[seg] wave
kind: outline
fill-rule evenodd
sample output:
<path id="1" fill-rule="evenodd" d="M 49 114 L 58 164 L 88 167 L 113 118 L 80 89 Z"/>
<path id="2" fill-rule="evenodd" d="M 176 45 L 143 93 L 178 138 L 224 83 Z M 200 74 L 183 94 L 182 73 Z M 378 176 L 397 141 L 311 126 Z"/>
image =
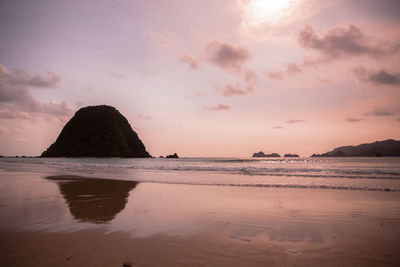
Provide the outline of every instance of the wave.
<path id="1" fill-rule="evenodd" d="M 153 170 L 166 171 L 181 171 L 210 172 L 237 173 L 247 175 L 274 176 L 300 177 L 333 178 L 358 178 L 381 179 L 400 179 L 400 172 L 396 171 L 391 171 L 379 169 L 370 169 L 366 170 L 354 169 L 328 169 L 306 168 L 267 168 L 245 167 L 225 167 L 217 166 L 213 167 L 205 166 L 150 166 L 152 167 L 144 166 L 130 166 L 126 168 L 133 169 Z"/>
<path id="2" fill-rule="evenodd" d="M 229 186 L 248 187 L 252 187 L 275 188 L 290 188 L 297 189 L 295 188 L 306 189 L 327 189 L 346 190 L 369 191 L 375 191 L 396 192 L 400 192 L 400 189 L 389 188 L 375 187 L 366 187 L 352 186 L 330 185 L 311 185 L 291 184 L 208 184 L 206 185 L 221 186 Z M 197 184 L 192 184 L 195 185 L 199 185 Z"/>
<path id="3" fill-rule="evenodd" d="M 125 159 L 111 158 L 107 159 L 89 158 L 72 158 L 32 159 L 0 159 L 0 169 L 22 170 L 63 174 L 68 174 L 115 179 L 132 180 L 140 182 L 174 183 L 183 184 L 214 185 L 265 187 L 338 189 L 349 190 L 400 191 L 400 159 L 332 159 L 326 160 L 301 158 L 297 159 L 240 159 L 222 158 L 212 159 L 208 158 L 160 159 Z"/>
<path id="4" fill-rule="evenodd" d="M 132 170 L 157 171 L 198 172 L 210 172 L 232 174 L 239 174 L 249 176 L 305 177 L 314 178 L 334 178 L 357 179 L 383 179 L 400 180 L 400 169 L 399 165 L 395 164 L 388 167 L 384 166 L 379 167 L 373 164 L 365 165 L 365 163 L 348 166 L 339 166 L 336 161 L 322 159 L 324 164 L 321 167 L 319 159 L 307 159 L 303 158 L 295 159 L 287 159 L 283 158 L 273 159 L 247 159 L 215 158 L 203 158 L 173 159 L 169 160 L 159 159 L 102 159 L 84 158 L 82 159 L 59 159 L 41 160 L 33 159 L 30 163 L 44 164 L 48 167 L 59 168 L 70 170 L 94 171 L 99 170 L 107 172 L 120 172 Z"/>

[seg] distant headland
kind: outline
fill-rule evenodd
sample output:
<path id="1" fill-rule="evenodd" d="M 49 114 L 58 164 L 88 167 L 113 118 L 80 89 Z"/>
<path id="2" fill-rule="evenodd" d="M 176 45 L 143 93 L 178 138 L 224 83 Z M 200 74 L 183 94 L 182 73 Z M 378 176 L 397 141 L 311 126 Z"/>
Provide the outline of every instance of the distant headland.
<path id="1" fill-rule="evenodd" d="M 79 109 L 70 121 L 65 125 L 57 139 L 48 149 L 41 154 L 41 157 L 136 157 L 151 157 L 144 145 L 132 128 L 128 121 L 118 110 L 111 106 L 103 105 L 97 106 L 90 106 Z"/>
<path id="2" fill-rule="evenodd" d="M 362 144 L 355 146 L 344 146 L 338 147 L 328 152 L 321 154 L 314 154 L 310 157 L 400 157 L 400 142 L 392 139 L 381 141 L 377 141 L 372 143 L 368 143 Z"/>

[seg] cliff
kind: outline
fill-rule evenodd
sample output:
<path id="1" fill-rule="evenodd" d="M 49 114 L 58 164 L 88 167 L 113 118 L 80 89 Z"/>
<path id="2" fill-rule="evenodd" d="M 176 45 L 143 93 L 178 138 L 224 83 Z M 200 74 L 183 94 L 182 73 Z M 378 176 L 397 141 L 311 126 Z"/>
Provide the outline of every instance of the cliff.
<path id="1" fill-rule="evenodd" d="M 79 109 L 70 121 L 65 125 L 57 139 L 47 150 L 42 153 L 41 157 L 151 157 L 144 145 L 137 135 L 132 129 L 128 121 L 118 110 L 110 106 L 103 105 L 99 106 L 90 106 Z"/>
<path id="2" fill-rule="evenodd" d="M 368 143 L 362 144 L 355 146 L 344 146 L 336 148 L 331 151 L 321 154 L 313 154 L 312 157 L 382 157 L 380 156 L 387 157 L 400 157 L 400 142 L 392 139 L 382 141 L 377 141 L 372 143 Z"/>

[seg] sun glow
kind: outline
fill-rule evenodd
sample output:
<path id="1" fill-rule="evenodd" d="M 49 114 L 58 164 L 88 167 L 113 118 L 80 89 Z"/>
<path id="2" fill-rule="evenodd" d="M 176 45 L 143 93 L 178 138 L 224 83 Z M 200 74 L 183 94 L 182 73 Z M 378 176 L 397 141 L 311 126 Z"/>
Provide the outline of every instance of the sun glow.
<path id="1" fill-rule="evenodd" d="M 274 23 L 278 21 L 289 9 L 291 5 L 292 0 L 251 0 L 245 2 L 247 3 L 242 5 L 249 23 L 253 26 L 257 26 L 258 24 L 267 23 Z"/>

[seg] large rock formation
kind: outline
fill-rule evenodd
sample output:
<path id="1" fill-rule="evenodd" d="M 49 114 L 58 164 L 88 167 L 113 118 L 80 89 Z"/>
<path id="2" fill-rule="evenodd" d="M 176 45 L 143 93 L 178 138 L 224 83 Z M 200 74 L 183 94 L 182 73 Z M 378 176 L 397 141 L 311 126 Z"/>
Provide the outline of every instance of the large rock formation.
<path id="1" fill-rule="evenodd" d="M 381 156 L 388 157 L 400 157 L 400 142 L 392 139 L 387 139 L 389 140 L 379 141 L 372 143 L 361 144 L 356 146 L 344 146 L 336 148 L 331 151 L 321 154 L 313 154 L 312 157 L 383 157 Z"/>
<path id="2" fill-rule="evenodd" d="M 42 153 L 41 157 L 150 157 L 144 145 L 137 135 L 132 129 L 128 121 L 118 110 L 110 106 L 102 105 L 100 106 L 90 106 L 82 108 L 76 112 L 73 118 L 66 124 L 55 142 L 47 150 Z"/>
<path id="3" fill-rule="evenodd" d="M 276 153 L 268 154 L 263 153 L 265 152 L 259 151 L 261 152 L 253 153 L 252 157 L 280 157 L 280 155 Z"/>

